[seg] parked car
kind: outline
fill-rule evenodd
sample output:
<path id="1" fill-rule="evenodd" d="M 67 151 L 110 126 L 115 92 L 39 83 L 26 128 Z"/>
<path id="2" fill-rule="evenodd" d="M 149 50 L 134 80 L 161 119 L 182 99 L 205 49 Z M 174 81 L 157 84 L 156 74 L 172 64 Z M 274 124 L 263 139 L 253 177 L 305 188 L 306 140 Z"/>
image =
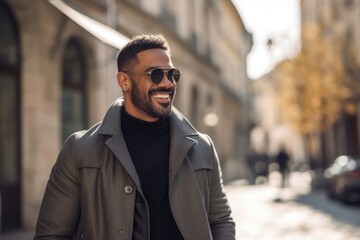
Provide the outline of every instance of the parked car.
<path id="1" fill-rule="evenodd" d="M 339 199 L 344 202 L 360 201 L 360 156 L 341 155 L 336 158 L 331 166 L 325 170 L 324 175 L 327 191 L 329 196 Z"/>

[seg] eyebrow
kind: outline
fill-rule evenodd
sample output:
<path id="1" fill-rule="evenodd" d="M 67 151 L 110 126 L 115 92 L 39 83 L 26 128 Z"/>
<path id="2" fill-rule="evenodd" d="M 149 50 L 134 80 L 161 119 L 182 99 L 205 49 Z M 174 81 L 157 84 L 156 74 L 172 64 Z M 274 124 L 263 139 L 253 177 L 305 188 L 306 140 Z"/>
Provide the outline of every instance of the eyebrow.
<path id="1" fill-rule="evenodd" d="M 151 66 L 153 67 L 148 67 L 148 68 L 144 70 L 144 72 L 148 72 L 156 68 L 159 68 L 156 66 Z"/>

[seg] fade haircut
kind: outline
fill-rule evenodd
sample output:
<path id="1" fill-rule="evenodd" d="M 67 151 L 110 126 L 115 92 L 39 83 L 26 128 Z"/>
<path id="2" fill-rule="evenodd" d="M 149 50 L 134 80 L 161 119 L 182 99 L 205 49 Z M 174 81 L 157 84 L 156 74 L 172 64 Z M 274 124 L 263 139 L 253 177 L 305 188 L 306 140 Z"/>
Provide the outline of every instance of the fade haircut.
<path id="1" fill-rule="evenodd" d="M 132 38 L 119 52 L 117 56 L 117 67 L 119 72 L 125 70 L 131 69 L 138 61 L 137 56 L 138 53 L 146 50 L 158 48 L 165 50 L 170 56 L 170 49 L 166 39 L 161 35 L 145 34 L 141 34 L 143 35 L 138 35 Z"/>

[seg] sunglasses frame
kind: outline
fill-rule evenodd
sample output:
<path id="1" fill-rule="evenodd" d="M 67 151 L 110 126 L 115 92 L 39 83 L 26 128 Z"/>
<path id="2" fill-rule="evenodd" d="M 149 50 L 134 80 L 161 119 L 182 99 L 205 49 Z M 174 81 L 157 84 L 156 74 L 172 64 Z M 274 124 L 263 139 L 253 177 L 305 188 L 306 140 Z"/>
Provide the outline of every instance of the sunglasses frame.
<path id="1" fill-rule="evenodd" d="M 165 74 L 168 80 L 173 83 L 177 83 L 180 79 L 181 73 L 177 68 L 171 68 L 167 69 L 159 68 L 154 68 L 146 72 L 144 72 L 146 76 L 150 76 L 150 80 L 155 84 L 159 84 L 162 80 Z M 162 73 L 162 75 L 160 79 L 155 81 L 154 76 L 154 71 L 159 71 L 159 69 Z M 174 74 L 179 75 L 179 76 L 177 80 L 174 78 Z M 178 72 L 173 72 L 172 76 L 169 76 L 169 75 L 171 71 L 176 71 Z"/>
<path id="2" fill-rule="evenodd" d="M 119 72 L 121 72 L 135 74 L 145 74 L 145 76 L 150 76 L 150 78 L 151 82 L 155 84 L 159 84 L 162 80 L 164 76 L 165 73 L 167 78 L 170 82 L 175 83 L 176 83 L 180 80 L 181 74 L 180 70 L 179 70 L 176 68 L 167 68 L 165 69 L 157 67 L 152 69 L 151 70 L 140 73 L 132 72 L 133 71 L 123 70 Z M 159 69 L 162 73 L 161 79 L 160 79 L 157 81 L 153 81 L 154 77 L 151 75 L 155 72 L 153 71 L 158 71 Z M 174 75 L 173 73 L 171 80 L 169 77 L 169 73 L 172 71 L 177 71 L 177 73 L 175 74 L 179 75 L 179 76 L 177 80 L 173 77 Z"/>

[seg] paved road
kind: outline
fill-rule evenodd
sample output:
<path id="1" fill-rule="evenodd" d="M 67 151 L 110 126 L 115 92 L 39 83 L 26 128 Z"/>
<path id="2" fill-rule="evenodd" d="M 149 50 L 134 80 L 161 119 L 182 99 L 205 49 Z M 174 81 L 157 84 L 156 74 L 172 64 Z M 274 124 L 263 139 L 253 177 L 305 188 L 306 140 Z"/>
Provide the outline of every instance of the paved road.
<path id="1" fill-rule="evenodd" d="M 311 191 L 309 187 L 309 179 L 308 175 L 294 173 L 290 179 L 290 187 L 279 190 L 278 185 L 279 177 L 274 173 L 269 184 L 265 185 L 250 186 L 242 184 L 242 182 L 235 182 L 226 186 L 227 193 L 233 212 L 236 224 L 237 236 L 237 240 L 348 240 L 360 240 L 360 205 L 345 205 L 335 201 L 328 199 L 324 191 Z"/>

